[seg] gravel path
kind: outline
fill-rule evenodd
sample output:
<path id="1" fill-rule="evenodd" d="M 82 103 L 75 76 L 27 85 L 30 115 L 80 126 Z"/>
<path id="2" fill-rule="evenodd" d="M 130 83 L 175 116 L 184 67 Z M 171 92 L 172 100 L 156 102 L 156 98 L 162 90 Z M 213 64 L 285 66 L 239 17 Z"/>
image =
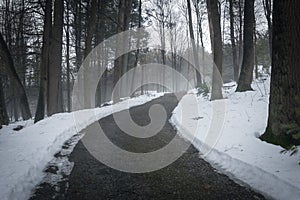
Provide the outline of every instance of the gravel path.
<path id="1" fill-rule="evenodd" d="M 248 188 L 239 185 L 228 178 L 227 176 L 220 174 L 206 162 L 200 158 L 198 150 L 192 146 L 176 161 L 170 165 L 160 170 L 148 173 L 136 174 L 121 172 L 106 166 L 95 159 L 86 149 L 81 141 L 75 146 L 73 153 L 68 156 L 69 160 L 75 164 L 70 175 L 66 175 L 55 185 L 45 182 L 40 184 L 37 188 L 34 195 L 31 199 L 69 199 L 73 200 L 90 199 L 126 199 L 130 200 L 139 199 L 239 199 L 243 200 L 252 199 L 264 199 L 264 197 Z M 124 149 L 134 152 L 149 152 L 160 148 L 168 143 L 175 136 L 176 132 L 170 123 L 166 123 L 163 129 L 155 136 L 149 139 L 137 139 L 129 136 L 122 132 L 114 122 L 111 115 L 99 121 L 103 130 L 113 143 Z M 174 95 L 169 94 L 141 106 L 130 109 L 130 113 L 135 122 L 140 125 L 145 125 L 149 123 L 148 111 L 151 105 L 156 104 L 160 104 L 164 106 L 170 118 L 172 110 L 176 107 L 178 102 Z M 52 166 L 50 168 L 58 169 Z M 52 171 L 47 168 L 46 171 Z M 56 173 L 55 171 L 50 173 Z"/>

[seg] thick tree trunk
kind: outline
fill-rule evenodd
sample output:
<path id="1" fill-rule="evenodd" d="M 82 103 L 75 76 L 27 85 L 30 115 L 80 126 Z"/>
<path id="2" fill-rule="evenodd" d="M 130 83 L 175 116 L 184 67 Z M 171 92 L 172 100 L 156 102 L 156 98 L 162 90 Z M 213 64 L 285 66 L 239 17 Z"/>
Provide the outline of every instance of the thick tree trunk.
<path id="1" fill-rule="evenodd" d="M 299 132 L 300 126 L 300 83 L 299 79 L 300 71 L 300 58 L 299 54 L 300 34 L 300 28 L 299 24 L 300 14 L 300 0 L 294 0 L 286 1 L 284 0 L 274 0 L 273 15 L 273 34 L 272 57 L 272 69 L 271 84 L 268 126 L 264 134 L 261 138 L 269 142 L 280 145 L 284 147 L 288 147 L 293 144 L 299 145 L 300 141 L 287 134 L 289 127 L 295 127 Z"/>
<path id="2" fill-rule="evenodd" d="M 41 59 L 40 68 L 40 81 L 39 96 L 38 103 L 35 115 L 35 123 L 43 119 L 44 119 L 45 113 L 46 100 L 47 94 L 46 96 L 47 88 L 47 71 L 49 67 L 49 59 L 50 43 L 50 39 L 52 23 L 52 0 L 47 0 L 46 3 L 44 25 L 43 42 Z"/>
<path id="3" fill-rule="evenodd" d="M 221 99 L 223 98 L 222 91 L 222 59 L 223 55 L 221 31 L 220 18 L 219 0 L 207 0 L 207 5 L 209 24 L 211 43 L 212 50 L 214 63 L 217 66 L 213 66 L 212 92 L 211 99 L 212 100 Z"/>
<path id="4" fill-rule="evenodd" d="M 256 0 L 245 0 L 244 21 L 244 36 L 243 59 L 242 64 L 241 71 L 238 83 L 237 92 L 241 92 L 245 91 L 252 90 L 251 85 L 253 79 L 254 59 L 254 42 L 253 38 L 254 34 L 254 22 L 255 18 L 254 13 L 254 1 Z"/>
<path id="5" fill-rule="evenodd" d="M 192 17 L 192 13 L 190 0 L 187 0 L 188 13 L 189 19 L 189 32 L 192 46 L 193 52 L 194 61 L 197 69 L 195 69 L 196 71 L 196 87 L 200 87 L 202 83 L 201 77 L 200 70 L 199 58 L 197 48 L 195 42 L 193 27 Z"/>
<path id="6" fill-rule="evenodd" d="M 48 78 L 48 115 L 50 116 L 56 113 L 63 112 L 63 106 L 62 85 L 61 81 L 62 69 L 62 48 L 63 26 L 63 17 L 64 1 L 60 0 L 55 0 L 54 7 L 54 22 L 52 30 L 51 39 L 50 58 Z"/>
<path id="7" fill-rule="evenodd" d="M 235 38 L 234 20 L 233 2 L 235 0 L 229 0 L 229 6 L 230 24 L 230 34 L 232 49 L 233 68 L 234 70 L 234 81 L 238 81 L 239 75 L 239 66 L 237 60 L 237 52 Z"/>
<path id="8" fill-rule="evenodd" d="M 2 35 L 1 33 L 0 36 L 0 51 L 1 65 L 3 65 L 4 69 L 15 86 L 15 94 L 19 99 L 22 117 L 25 121 L 31 118 L 31 115 L 29 106 L 28 101 L 24 87 L 21 82 L 20 78 L 18 76 L 14 67 L 14 64 L 11 55 Z"/>

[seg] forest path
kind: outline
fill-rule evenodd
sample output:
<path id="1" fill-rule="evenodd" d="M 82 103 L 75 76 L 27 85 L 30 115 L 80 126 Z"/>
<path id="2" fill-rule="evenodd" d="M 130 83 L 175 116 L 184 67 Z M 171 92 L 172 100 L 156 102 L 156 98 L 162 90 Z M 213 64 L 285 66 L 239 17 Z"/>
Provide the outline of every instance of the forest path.
<path id="1" fill-rule="evenodd" d="M 31 199 L 81 199 L 128 199 L 132 200 L 137 199 L 239 199 L 243 200 L 248 199 L 265 199 L 262 195 L 258 194 L 250 189 L 239 185 L 224 175 L 220 174 L 206 162 L 199 157 L 199 151 L 191 145 L 187 151 L 177 160 L 165 168 L 152 172 L 136 174 L 122 172 L 111 168 L 101 163 L 90 154 L 80 140 L 69 157 L 69 161 L 74 162 L 74 166 L 70 175 L 66 177 L 56 185 L 52 185 L 48 183 L 42 183 L 37 188 L 34 195 Z M 129 136 L 121 131 L 115 123 L 112 115 L 104 118 L 99 121 L 102 129 L 113 143 L 122 148 L 134 152 L 149 152 L 160 148 L 166 145 L 176 135 L 176 131 L 169 122 L 165 123 L 164 127 L 158 134 L 151 138 L 147 139 L 137 139 Z M 136 123 L 140 125 L 145 125 L 149 123 L 150 119 L 148 115 L 149 108 L 155 104 L 161 104 L 165 109 L 169 119 L 172 112 L 178 103 L 177 97 L 171 94 L 166 95 L 140 106 L 134 107 L 130 109 L 131 116 Z"/>

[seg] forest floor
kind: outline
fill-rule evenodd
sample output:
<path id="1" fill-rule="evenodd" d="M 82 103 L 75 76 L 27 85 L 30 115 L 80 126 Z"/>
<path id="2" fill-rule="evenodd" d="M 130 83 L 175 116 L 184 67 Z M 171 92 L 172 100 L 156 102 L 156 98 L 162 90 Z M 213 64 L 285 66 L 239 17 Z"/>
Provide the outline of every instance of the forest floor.
<path id="1" fill-rule="evenodd" d="M 168 166 L 159 170 L 151 172 L 138 174 L 122 172 L 111 168 L 103 164 L 97 160 L 90 154 L 81 141 L 79 141 L 72 153 L 68 154 L 61 152 L 55 155 L 60 159 L 65 156 L 74 164 L 71 174 L 63 173 L 67 167 L 62 167 L 59 161 L 60 165 L 49 165 L 46 171 L 48 175 L 46 177 L 57 176 L 57 173 L 62 172 L 63 178 L 55 184 L 51 183 L 45 179 L 37 188 L 31 199 L 119 199 L 265 199 L 262 195 L 257 193 L 246 187 L 239 185 L 226 176 L 219 173 L 208 163 L 199 157 L 199 151 L 191 145 L 187 151 L 177 160 Z M 159 133 L 148 140 L 143 142 L 139 139 L 127 136 L 118 127 L 115 123 L 112 114 L 98 121 L 103 130 L 113 143 L 124 149 L 134 152 L 151 152 L 164 146 L 174 138 L 177 132 L 171 124 L 167 122 Z M 166 110 L 169 119 L 173 111 L 179 102 L 173 94 L 167 94 L 163 96 L 141 106 L 134 107 L 130 109 L 131 116 L 136 123 L 140 125 L 145 125 L 151 122 L 147 112 L 151 106 L 155 104 L 162 104 Z M 71 146 L 72 140 L 70 140 L 64 144 L 63 152 Z"/>

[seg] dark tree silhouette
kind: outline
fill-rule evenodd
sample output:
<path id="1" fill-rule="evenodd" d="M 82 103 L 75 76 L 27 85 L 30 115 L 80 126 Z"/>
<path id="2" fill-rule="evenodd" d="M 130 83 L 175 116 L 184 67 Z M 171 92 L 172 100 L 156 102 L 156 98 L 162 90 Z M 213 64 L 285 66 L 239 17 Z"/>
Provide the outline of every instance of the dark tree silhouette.
<path id="1" fill-rule="evenodd" d="M 220 25 L 220 12 L 219 1 L 217 0 L 207 0 L 207 5 L 209 24 L 211 43 L 213 55 L 213 59 L 216 66 L 213 66 L 213 76 L 212 80 L 213 82 L 212 87 L 212 91 L 211 100 L 223 99 L 222 92 L 222 82 L 221 78 L 222 74 L 222 59 L 223 55 L 222 48 L 221 23 Z"/>
<path id="2" fill-rule="evenodd" d="M 44 21 L 44 25 L 43 42 L 41 59 L 40 66 L 40 79 L 39 96 L 38 103 L 35 115 L 35 122 L 37 122 L 43 119 L 44 119 L 45 113 L 45 109 L 47 93 L 47 71 L 49 67 L 49 57 L 50 43 L 50 39 L 52 23 L 52 2 L 51 0 L 47 0 L 46 3 Z"/>
<path id="3" fill-rule="evenodd" d="M 255 19 L 254 12 L 254 1 L 256 0 L 245 0 L 244 21 L 244 37 L 243 58 L 240 75 L 238 82 L 237 92 L 241 92 L 245 91 L 252 90 L 251 85 L 253 79 L 254 61 L 254 37 L 253 39 L 254 33 L 254 23 Z"/>
<path id="4" fill-rule="evenodd" d="M 4 71 L 5 71 L 10 79 L 14 85 L 15 95 L 20 101 L 20 105 L 14 105 L 16 106 L 20 106 L 22 118 L 25 120 L 27 120 L 31 118 L 31 114 L 30 110 L 26 93 L 24 87 L 21 82 L 20 78 L 18 76 L 14 66 L 14 63 L 9 50 L 5 41 L 1 33 L 0 34 L 0 61 Z"/>
<path id="5" fill-rule="evenodd" d="M 288 147 L 293 144 L 300 145 L 300 83 L 299 79 L 300 71 L 300 58 L 299 54 L 300 34 L 300 28 L 299 24 L 300 14 L 300 0 L 294 0 L 286 1 L 284 0 L 274 0 L 273 15 L 273 34 L 272 57 L 272 68 L 271 85 L 269 111 L 268 125 L 264 134 L 261 138 L 269 142 L 280 145 L 284 147 Z"/>

